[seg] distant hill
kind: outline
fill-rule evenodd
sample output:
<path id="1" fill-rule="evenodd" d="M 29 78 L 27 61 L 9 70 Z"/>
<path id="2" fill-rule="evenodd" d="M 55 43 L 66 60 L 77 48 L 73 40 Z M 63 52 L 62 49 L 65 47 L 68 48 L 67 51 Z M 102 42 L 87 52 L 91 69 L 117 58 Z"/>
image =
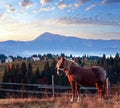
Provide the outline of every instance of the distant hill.
<path id="1" fill-rule="evenodd" d="M 33 54 L 37 54 L 42 53 L 42 54 L 47 53 L 58 54 L 62 53 L 69 54 L 78 55 L 85 54 L 92 55 L 105 54 L 112 55 L 116 53 L 116 52 L 120 52 L 120 40 L 104 40 L 96 39 L 98 40 L 90 39 L 85 39 L 73 37 L 68 37 L 56 34 L 52 34 L 52 33 L 47 32 L 42 34 L 35 39 L 30 41 L 16 41 L 10 40 L 2 42 L 0 42 L 0 52 L 1 54 L 14 55 L 29 56 Z"/>

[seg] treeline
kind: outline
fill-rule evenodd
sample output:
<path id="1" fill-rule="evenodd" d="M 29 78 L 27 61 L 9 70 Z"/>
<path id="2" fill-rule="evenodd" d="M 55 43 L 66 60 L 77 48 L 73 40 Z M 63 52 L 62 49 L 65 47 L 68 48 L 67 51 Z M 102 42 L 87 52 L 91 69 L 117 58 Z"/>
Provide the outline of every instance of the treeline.
<path id="1" fill-rule="evenodd" d="M 9 64 L 5 69 L 3 78 L 3 82 L 21 83 L 37 84 L 46 84 L 51 85 L 52 83 L 52 75 L 56 76 L 55 77 L 55 84 L 57 85 L 68 84 L 64 82 L 63 81 L 63 80 L 67 82 L 66 78 L 64 77 L 58 77 L 56 71 L 56 60 L 54 59 L 50 59 L 52 60 L 45 60 L 44 63 L 44 67 L 43 65 L 44 69 L 41 71 L 42 70 L 38 67 L 34 67 L 34 68 L 33 70 L 32 62 L 26 62 L 24 61 L 20 63 L 9 63 Z M 39 62 L 41 62 L 40 60 Z"/>
<path id="2" fill-rule="evenodd" d="M 109 56 L 111 57 L 106 57 L 106 56 L 104 53 L 103 56 L 99 61 L 98 59 L 98 65 L 102 66 L 105 70 L 106 68 L 107 74 L 107 75 L 109 78 L 110 82 L 116 84 L 116 83 L 120 84 L 120 57 L 119 53 L 116 53 L 115 57 Z"/>
<path id="3" fill-rule="evenodd" d="M 10 63 L 6 69 L 5 70 L 3 80 L 5 82 L 22 83 L 46 84 L 50 84 L 52 83 L 51 79 L 52 74 L 54 74 L 55 82 L 56 85 L 69 85 L 69 83 L 67 79 L 64 74 L 62 77 L 58 77 L 56 73 L 56 66 L 57 60 L 53 58 L 52 59 L 48 59 L 44 61 L 44 69 L 41 71 L 40 67 L 34 66 L 34 68 L 33 70 L 32 62 L 25 61 L 21 63 Z M 86 56 L 86 55 L 82 57 L 77 57 L 77 58 L 70 56 L 65 56 L 72 59 L 79 63 L 80 65 L 84 67 L 85 66 L 89 66 L 98 65 L 103 67 L 107 72 L 107 76 L 108 76 L 111 83 L 120 83 L 120 58 L 119 53 L 116 53 L 115 57 L 109 56 L 111 57 L 106 57 L 106 56 L 104 53 L 102 57 L 94 56 Z M 86 64 L 90 63 L 89 64 L 89 65 Z M 40 60 L 39 62 L 41 62 Z"/>

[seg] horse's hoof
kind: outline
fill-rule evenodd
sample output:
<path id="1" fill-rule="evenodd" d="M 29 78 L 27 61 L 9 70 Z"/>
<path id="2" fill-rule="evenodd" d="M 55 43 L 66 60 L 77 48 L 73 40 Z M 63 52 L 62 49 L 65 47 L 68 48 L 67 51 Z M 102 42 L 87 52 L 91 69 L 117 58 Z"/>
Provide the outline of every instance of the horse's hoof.
<path id="1" fill-rule="evenodd" d="M 98 98 L 99 103 L 100 102 L 104 102 L 104 99 L 102 98 Z"/>
<path id="2" fill-rule="evenodd" d="M 73 100 L 70 100 L 70 102 L 73 102 Z"/>
<path id="3" fill-rule="evenodd" d="M 72 99 L 71 97 L 70 102 L 73 102 L 73 98 Z"/>
<path id="4" fill-rule="evenodd" d="M 78 100 L 77 101 L 77 102 L 81 102 L 81 99 L 80 99 Z"/>
<path id="5" fill-rule="evenodd" d="M 79 96 L 77 99 L 77 102 L 81 102 L 81 98 Z"/>

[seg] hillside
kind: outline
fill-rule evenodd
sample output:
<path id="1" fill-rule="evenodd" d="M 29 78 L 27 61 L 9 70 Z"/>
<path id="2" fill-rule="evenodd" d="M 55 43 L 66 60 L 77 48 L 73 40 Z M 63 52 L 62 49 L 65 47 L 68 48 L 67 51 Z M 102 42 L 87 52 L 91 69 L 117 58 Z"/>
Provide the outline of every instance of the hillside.
<path id="1" fill-rule="evenodd" d="M 15 41 L 11 40 L 2 42 L 0 42 L 0 53 L 3 53 L 7 55 L 16 55 L 29 56 L 33 54 L 35 54 L 42 53 L 40 54 L 49 53 L 53 53 L 58 54 L 62 53 L 69 54 L 78 55 L 82 54 L 95 55 L 99 55 L 104 53 L 108 55 L 111 55 L 117 53 L 115 52 L 120 52 L 120 40 L 99 40 L 101 39 L 96 40 L 90 39 L 86 39 L 78 38 L 70 36 L 68 37 L 56 34 L 54 34 L 46 32 L 42 34 L 35 39 L 30 41 Z"/>

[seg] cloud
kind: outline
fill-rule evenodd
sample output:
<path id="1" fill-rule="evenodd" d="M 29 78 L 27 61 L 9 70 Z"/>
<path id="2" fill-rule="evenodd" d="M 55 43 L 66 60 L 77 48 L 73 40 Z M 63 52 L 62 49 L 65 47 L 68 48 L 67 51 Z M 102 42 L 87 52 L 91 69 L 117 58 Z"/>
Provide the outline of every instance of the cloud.
<path id="1" fill-rule="evenodd" d="M 97 16 L 93 17 L 79 17 L 67 16 L 69 17 L 64 17 L 56 19 L 49 21 L 50 22 L 57 23 L 58 24 L 73 25 L 99 25 L 114 26 L 120 26 L 120 22 L 119 24 L 120 20 L 119 21 L 117 20 L 112 20 L 114 19 L 109 20 L 101 19 L 97 18 Z"/>
<path id="2" fill-rule="evenodd" d="M 29 7 L 33 6 L 33 2 L 30 0 L 21 0 L 23 1 L 19 2 L 19 5 L 26 8 L 31 8 Z"/>
<path id="3" fill-rule="evenodd" d="M 54 0 L 40 0 L 40 3 L 43 5 L 45 5 L 53 1 Z"/>
<path id="4" fill-rule="evenodd" d="M 77 0 L 78 3 L 83 4 L 89 1 L 90 0 Z"/>
<path id="5" fill-rule="evenodd" d="M 65 1 L 61 0 L 60 2 L 59 0 L 58 7 L 61 9 L 63 9 L 67 7 L 67 5 L 63 2 Z"/>
<path id="6" fill-rule="evenodd" d="M 86 3 L 87 2 L 89 2 L 89 0 L 76 0 L 74 3 L 67 5 L 73 9 L 77 8 L 82 5 Z"/>
<path id="7" fill-rule="evenodd" d="M 47 11 L 54 10 L 56 8 L 53 6 L 51 7 L 46 7 L 48 8 L 44 7 L 42 7 L 41 6 L 40 11 Z"/>
<path id="8" fill-rule="evenodd" d="M 84 10 L 89 11 L 94 8 L 101 5 L 111 3 L 116 2 L 120 2 L 120 0 L 104 0 L 101 2 L 97 2 L 89 6 Z"/>
<path id="9" fill-rule="evenodd" d="M 120 0 L 103 0 L 102 3 L 103 4 L 105 4 L 115 2 L 120 2 Z"/>
<path id="10" fill-rule="evenodd" d="M 12 6 L 12 4 L 6 3 L 5 6 L 7 8 L 11 8 Z"/>
<path id="11" fill-rule="evenodd" d="M 97 2 L 91 5 L 84 10 L 89 11 L 97 6 L 98 6 L 102 3 Z"/>
<path id="12" fill-rule="evenodd" d="M 13 8 L 12 4 L 6 3 L 5 6 L 7 9 L 8 14 L 9 13 L 13 13 L 16 12 L 16 9 Z"/>
<path id="13" fill-rule="evenodd" d="M 7 12 L 12 13 L 16 12 L 16 9 L 8 9 Z"/>
<path id="14" fill-rule="evenodd" d="M 89 1 L 90 0 L 77 0 L 77 2 L 73 5 L 76 7 L 78 7 Z"/>

